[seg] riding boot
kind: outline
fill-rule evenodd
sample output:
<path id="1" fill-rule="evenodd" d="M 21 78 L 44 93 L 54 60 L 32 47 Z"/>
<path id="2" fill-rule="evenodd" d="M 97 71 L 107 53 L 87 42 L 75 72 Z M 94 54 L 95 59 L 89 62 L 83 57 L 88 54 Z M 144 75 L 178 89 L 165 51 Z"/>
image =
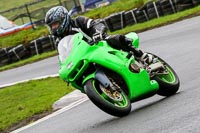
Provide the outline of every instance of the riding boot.
<path id="1" fill-rule="evenodd" d="M 128 44 L 129 49 L 130 47 L 130 51 L 132 51 L 135 57 L 149 64 L 151 64 L 153 61 L 153 56 L 151 54 L 145 53 L 138 49 L 133 46 L 132 43 L 133 40 L 132 40 L 128 38 L 125 39 L 126 43 L 127 44 Z"/>
<path id="2" fill-rule="evenodd" d="M 139 58 L 142 57 L 143 53 L 142 51 L 136 48 L 132 45 L 133 40 L 129 38 L 125 38 L 125 42 L 128 47 L 128 51 L 132 51 L 135 56 Z"/>
<path id="3" fill-rule="evenodd" d="M 132 51 L 135 56 L 139 58 L 142 57 L 143 53 L 141 50 L 137 49 L 133 46 L 129 46 L 130 50 L 131 51 Z"/>

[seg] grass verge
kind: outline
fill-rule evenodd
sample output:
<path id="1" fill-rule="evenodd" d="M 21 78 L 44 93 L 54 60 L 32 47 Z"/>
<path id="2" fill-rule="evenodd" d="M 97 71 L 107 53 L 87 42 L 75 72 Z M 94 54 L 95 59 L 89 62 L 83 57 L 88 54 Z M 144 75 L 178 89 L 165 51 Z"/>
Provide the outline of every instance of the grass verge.
<path id="1" fill-rule="evenodd" d="M 40 26 L 35 29 L 36 30 L 31 29 L 20 31 L 14 34 L 8 36 L 4 36 L 0 37 L 0 47 L 4 48 L 5 47 L 10 47 L 15 46 L 21 44 L 26 45 L 32 41 L 33 40 L 39 38 L 39 37 L 48 35 L 49 32 L 48 31 L 46 27 L 44 26 Z"/>
<path id="2" fill-rule="evenodd" d="M 0 113 L 1 111 L 0 120 L 0 132 L 8 132 L 9 130 L 13 130 L 24 124 L 27 124 L 32 122 L 32 121 L 41 117 L 39 114 L 46 112 L 46 113 L 50 113 L 52 112 L 52 108 L 51 107 L 54 102 L 64 95 L 74 90 L 72 87 L 66 87 L 66 83 L 65 83 L 61 80 L 58 78 L 49 78 L 45 79 L 33 81 L 30 81 L 25 83 L 21 83 L 13 86 L 7 87 L 3 89 L 0 89 Z"/>
<path id="3" fill-rule="evenodd" d="M 87 16 L 94 19 L 100 18 L 104 18 L 110 15 L 110 14 L 122 11 L 126 11 L 136 8 L 138 8 L 144 5 L 144 2 L 145 4 L 147 0 L 119 0 L 107 6 L 105 6 L 93 9 L 88 12 L 87 12 L 82 15 Z"/>

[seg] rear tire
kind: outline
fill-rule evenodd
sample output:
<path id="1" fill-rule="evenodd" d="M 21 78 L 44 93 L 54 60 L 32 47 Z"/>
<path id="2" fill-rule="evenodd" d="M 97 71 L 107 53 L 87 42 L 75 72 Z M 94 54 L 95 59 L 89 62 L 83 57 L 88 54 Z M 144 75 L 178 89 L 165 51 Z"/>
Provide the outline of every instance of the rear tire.
<path id="1" fill-rule="evenodd" d="M 129 99 L 125 93 L 123 91 L 121 92 L 120 93 L 122 97 L 122 101 L 116 101 L 113 99 L 109 99 L 111 98 L 107 97 L 105 93 L 101 91 L 100 87 L 100 83 L 94 79 L 91 79 L 87 81 L 84 87 L 86 93 L 90 100 L 98 107 L 105 112 L 109 114 L 114 116 L 121 117 L 125 116 L 129 114 L 131 110 L 131 104 Z"/>
<path id="2" fill-rule="evenodd" d="M 168 72 L 169 72 L 166 76 L 166 74 L 154 76 L 152 79 L 157 81 L 159 85 L 159 89 L 157 93 L 158 95 L 165 96 L 170 96 L 174 94 L 178 91 L 180 85 L 180 81 L 178 76 L 171 66 L 162 59 L 159 57 L 155 55 L 153 56 L 159 59 L 158 60 L 162 62 L 166 67 Z"/>

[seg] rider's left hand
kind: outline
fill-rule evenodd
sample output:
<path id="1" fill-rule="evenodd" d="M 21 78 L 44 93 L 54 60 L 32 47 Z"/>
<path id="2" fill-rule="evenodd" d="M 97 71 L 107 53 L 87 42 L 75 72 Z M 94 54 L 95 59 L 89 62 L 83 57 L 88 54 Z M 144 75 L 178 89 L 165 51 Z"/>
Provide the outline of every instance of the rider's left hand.
<path id="1" fill-rule="evenodd" d="M 94 34 L 92 38 L 94 42 L 97 42 L 104 39 L 103 36 L 104 35 L 100 32 L 98 32 Z"/>

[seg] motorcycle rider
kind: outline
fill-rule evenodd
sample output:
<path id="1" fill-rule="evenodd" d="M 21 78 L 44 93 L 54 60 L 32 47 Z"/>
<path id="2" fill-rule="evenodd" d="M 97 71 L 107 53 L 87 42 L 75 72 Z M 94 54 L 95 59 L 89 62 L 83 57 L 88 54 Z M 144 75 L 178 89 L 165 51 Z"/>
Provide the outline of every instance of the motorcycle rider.
<path id="1" fill-rule="evenodd" d="M 151 63 L 153 58 L 152 56 L 137 49 L 132 46 L 132 40 L 131 40 L 127 38 L 123 35 L 107 35 L 106 32 L 106 28 L 104 24 L 96 22 L 95 20 L 82 16 L 76 17 L 78 18 L 73 19 L 70 17 L 66 8 L 62 6 L 58 6 L 51 8 L 46 14 L 45 19 L 45 23 L 48 27 L 51 34 L 61 39 L 66 36 L 75 34 L 79 32 L 83 34 L 85 42 L 86 41 L 92 41 L 96 42 L 103 39 L 107 41 L 108 44 L 112 47 L 116 49 L 121 49 L 124 51 L 128 51 L 126 52 L 132 51 L 133 53 L 136 57 L 146 61 L 147 63 Z"/>

